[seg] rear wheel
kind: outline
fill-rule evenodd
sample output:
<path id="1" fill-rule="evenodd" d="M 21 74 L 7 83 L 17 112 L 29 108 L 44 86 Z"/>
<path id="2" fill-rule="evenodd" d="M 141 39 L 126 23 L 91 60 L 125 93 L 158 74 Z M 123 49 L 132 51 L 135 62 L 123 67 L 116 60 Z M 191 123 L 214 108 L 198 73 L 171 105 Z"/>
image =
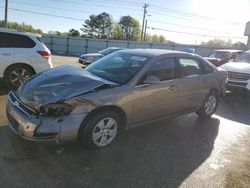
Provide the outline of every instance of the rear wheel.
<path id="1" fill-rule="evenodd" d="M 79 133 L 79 141 L 84 145 L 88 147 L 86 148 L 92 149 L 105 147 L 109 145 L 115 141 L 121 132 L 122 130 L 122 122 L 120 117 L 117 113 L 110 111 L 104 111 L 94 115 L 87 120 L 87 122 L 80 128 Z"/>
<path id="2" fill-rule="evenodd" d="M 218 97 L 216 92 L 210 92 L 207 96 L 200 109 L 196 112 L 200 117 L 205 118 L 209 117 L 216 111 L 218 104 Z"/>
<path id="3" fill-rule="evenodd" d="M 5 84 L 12 89 L 16 89 L 17 88 L 23 83 L 28 80 L 31 76 L 35 74 L 34 70 L 30 67 L 26 65 L 14 65 L 10 67 L 6 70 L 4 77 Z"/>

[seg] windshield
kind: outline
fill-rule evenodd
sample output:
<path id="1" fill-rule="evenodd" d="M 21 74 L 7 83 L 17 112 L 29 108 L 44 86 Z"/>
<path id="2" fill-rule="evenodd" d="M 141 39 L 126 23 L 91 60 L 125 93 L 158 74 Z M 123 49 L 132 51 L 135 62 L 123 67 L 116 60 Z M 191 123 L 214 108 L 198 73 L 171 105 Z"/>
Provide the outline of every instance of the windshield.
<path id="1" fill-rule="evenodd" d="M 222 60 L 226 59 L 230 56 L 230 52 L 227 52 L 217 51 L 212 53 L 207 57 L 213 58 L 217 58 Z"/>
<path id="2" fill-rule="evenodd" d="M 143 66 L 148 60 L 148 57 L 143 57 L 145 56 L 121 52 L 118 52 L 111 54 L 103 58 L 102 58 L 89 66 L 84 70 L 86 70 L 91 73 L 104 79 L 115 83 L 122 84 L 128 83 Z"/>
<path id="3" fill-rule="evenodd" d="M 243 62 L 250 63 L 250 52 L 245 52 L 243 53 L 236 58 L 235 58 L 234 62 Z"/>

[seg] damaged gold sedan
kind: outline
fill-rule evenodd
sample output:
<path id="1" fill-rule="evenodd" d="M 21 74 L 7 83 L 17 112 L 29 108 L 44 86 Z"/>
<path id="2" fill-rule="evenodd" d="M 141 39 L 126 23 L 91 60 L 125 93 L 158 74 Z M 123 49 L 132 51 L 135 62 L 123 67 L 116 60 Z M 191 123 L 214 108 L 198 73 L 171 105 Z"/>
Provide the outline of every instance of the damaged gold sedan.
<path id="1" fill-rule="evenodd" d="M 226 76 L 226 72 L 218 69 L 207 61 L 197 55 L 174 51 L 145 49 L 135 49 L 115 52 L 97 61 L 84 69 L 68 65 L 62 66 L 48 70 L 36 75 L 19 87 L 17 91 L 9 93 L 9 97 L 7 107 L 7 114 L 9 122 L 9 127 L 17 134 L 26 139 L 34 141 L 58 141 L 62 142 L 78 140 L 83 144 L 90 148 L 96 148 L 108 146 L 121 134 L 123 130 L 139 125 L 187 113 L 195 112 L 202 117 L 210 117 L 216 110 L 218 103 L 218 99 L 225 86 Z"/>

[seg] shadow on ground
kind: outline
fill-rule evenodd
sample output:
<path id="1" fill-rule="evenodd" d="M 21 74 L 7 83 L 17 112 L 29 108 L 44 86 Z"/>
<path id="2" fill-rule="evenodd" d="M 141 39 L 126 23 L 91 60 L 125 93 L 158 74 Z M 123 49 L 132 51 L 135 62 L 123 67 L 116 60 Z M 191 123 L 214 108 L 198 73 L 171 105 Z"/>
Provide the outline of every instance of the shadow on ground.
<path id="1" fill-rule="evenodd" d="M 0 96 L 5 95 L 7 94 L 9 90 L 8 89 L 5 85 L 2 78 L 1 80 L 0 78 Z"/>
<path id="2" fill-rule="evenodd" d="M 250 96 L 245 95 L 247 94 L 233 93 L 229 93 L 228 95 L 221 99 L 220 104 L 216 112 L 216 115 L 218 115 L 224 118 L 241 123 L 245 124 L 250 125 Z"/>
<path id="3" fill-rule="evenodd" d="M 192 114 L 150 125 L 144 126 L 125 132 L 118 142 L 105 149 L 90 151 L 83 149 L 78 143 L 65 145 L 62 153 L 59 154 L 55 151 L 59 148 L 54 145 L 47 145 L 32 143 L 18 138 L 10 132 L 9 127 L 0 128 L 1 154 L 2 158 L 0 158 L 1 173 L 0 182 L 1 186 L 8 186 L 12 187 L 16 185 L 26 187 L 121 187 L 177 187 L 196 169 L 209 157 L 213 149 L 215 137 L 217 137 L 220 121 L 215 118 L 204 120 L 199 119 L 196 115 Z"/>

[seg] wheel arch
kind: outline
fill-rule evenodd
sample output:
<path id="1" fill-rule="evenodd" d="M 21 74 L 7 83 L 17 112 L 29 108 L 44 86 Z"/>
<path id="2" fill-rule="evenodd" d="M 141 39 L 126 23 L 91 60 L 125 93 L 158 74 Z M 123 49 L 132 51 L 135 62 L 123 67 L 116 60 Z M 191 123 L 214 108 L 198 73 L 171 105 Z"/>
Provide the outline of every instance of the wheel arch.
<path id="1" fill-rule="evenodd" d="M 111 111 L 115 112 L 121 117 L 122 123 L 122 129 L 123 131 L 126 127 L 127 125 L 127 118 L 125 113 L 120 107 L 113 105 L 109 105 L 105 106 L 99 107 L 91 111 L 83 120 L 78 130 L 78 134 L 77 139 L 81 138 L 80 137 L 81 132 L 84 131 L 85 126 L 86 124 L 94 115 L 104 111 Z"/>
<path id="2" fill-rule="evenodd" d="M 125 113 L 123 109 L 117 106 L 113 105 L 109 105 L 105 106 L 99 107 L 91 111 L 83 121 L 84 122 L 85 122 L 90 118 L 97 113 L 99 113 L 105 111 L 112 111 L 117 113 L 120 117 L 122 121 L 122 123 L 125 127 L 127 123 L 127 118 Z"/>

